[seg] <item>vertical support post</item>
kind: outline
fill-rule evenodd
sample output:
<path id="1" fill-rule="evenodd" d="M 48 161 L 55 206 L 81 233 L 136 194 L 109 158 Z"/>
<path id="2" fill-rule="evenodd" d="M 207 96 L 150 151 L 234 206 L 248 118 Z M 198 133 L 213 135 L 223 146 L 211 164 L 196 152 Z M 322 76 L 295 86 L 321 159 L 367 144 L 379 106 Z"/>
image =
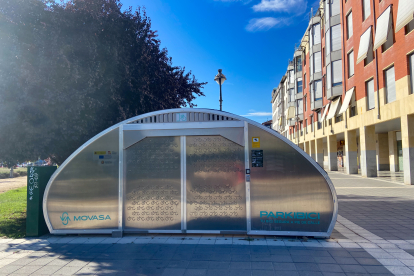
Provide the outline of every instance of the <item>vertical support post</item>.
<path id="1" fill-rule="evenodd" d="M 365 126 L 360 128 L 360 138 L 361 160 L 361 175 L 364 177 L 376 177 L 377 175 L 376 155 L 375 134 L 375 126 L 374 125 L 370 126 Z"/>
<path id="2" fill-rule="evenodd" d="M 123 228 L 123 212 L 124 184 L 124 169 L 123 158 L 124 160 L 123 151 L 124 150 L 123 143 L 123 125 L 120 125 L 119 130 L 119 155 L 118 153 L 119 159 L 119 197 L 118 208 L 119 206 L 118 213 L 118 233 L 113 233 L 114 236 L 121 236 L 122 238 Z"/>
<path id="3" fill-rule="evenodd" d="M 181 152 L 181 229 L 183 233 L 185 233 L 187 229 L 186 220 L 186 136 L 180 136 Z"/>
<path id="4" fill-rule="evenodd" d="M 344 133 L 345 139 L 345 154 L 346 156 L 345 161 L 345 165 L 346 173 L 349 174 L 357 174 L 358 172 L 358 167 L 357 160 L 358 156 L 357 149 L 357 145 L 356 130 L 352 130 L 348 131 L 346 129 Z"/>
<path id="5" fill-rule="evenodd" d="M 402 115 L 401 118 L 401 136 L 402 140 L 403 160 L 404 184 L 410 185 L 414 185 L 414 115 Z"/>
<path id="6" fill-rule="evenodd" d="M 323 139 L 321 138 L 319 139 L 315 139 L 315 150 L 316 160 L 319 165 L 323 168 L 324 164 L 323 165 L 324 160 L 323 151 Z"/>
<path id="7" fill-rule="evenodd" d="M 251 230 L 251 216 L 250 195 L 250 174 L 248 175 L 245 174 L 246 186 L 246 213 L 247 231 L 248 234 Z M 245 122 L 244 121 L 244 134 L 245 154 L 245 169 L 250 169 L 249 148 L 248 124 L 249 123 Z"/>
<path id="8" fill-rule="evenodd" d="M 310 154 L 311 158 L 315 160 L 315 152 L 316 154 L 315 147 L 315 140 L 311 140 L 310 142 L 309 140 L 310 146 Z"/>
<path id="9" fill-rule="evenodd" d="M 336 135 L 328 135 L 327 138 L 328 158 L 328 170 L 331 171 L 338 171 L 337 158 L 337 142 Z"/>
<path id="10" fill-rule="evenodd" d="M 389 157 L 390 171 L 393 172 L 397 172 L 399 171 L 398 162 L 397 142 L 396 137 L 396 133 L 395 131 L 392 131 L 388 132 L 388 139 L 389 153 Z"/>

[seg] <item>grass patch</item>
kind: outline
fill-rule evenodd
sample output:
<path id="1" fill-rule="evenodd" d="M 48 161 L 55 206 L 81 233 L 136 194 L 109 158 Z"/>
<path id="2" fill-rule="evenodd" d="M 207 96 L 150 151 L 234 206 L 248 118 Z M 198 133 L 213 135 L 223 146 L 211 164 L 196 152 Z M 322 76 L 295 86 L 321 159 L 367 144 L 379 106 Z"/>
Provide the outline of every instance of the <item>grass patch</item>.
<path id="1" fill-rule="evenodd" d="M 18 189 L 8 191 L 4 193 L 0 194 L 0 237 L 16 238 L 20 238 L 25 237 L 26 231 L 26 224 L 27 192 L 27 187 L 23 187 Z"/>

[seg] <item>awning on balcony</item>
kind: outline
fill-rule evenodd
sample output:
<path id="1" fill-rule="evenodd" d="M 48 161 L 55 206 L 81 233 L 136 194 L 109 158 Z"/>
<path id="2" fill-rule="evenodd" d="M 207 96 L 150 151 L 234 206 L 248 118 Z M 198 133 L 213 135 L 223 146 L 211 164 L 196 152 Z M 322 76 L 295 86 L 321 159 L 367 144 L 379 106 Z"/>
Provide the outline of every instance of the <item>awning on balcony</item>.
<path id="1" fill-rule="evenodd" d="M 375 37 L 374 42 L 374 46 L 373 50 L 375 51 L 377 49 L 387 41 L 388 34 L 391 30 L 391 19 L 390 14 L 391 6 L 389 6 L 380 16 L 377 20 L 377 25 Z"/>
<path id="2" fill-rule="evenodd" d="M 328 114 L 326 118 L 326 120 L 332 119 L 336 115 L 337 111 L 340 101 L 340 97 L 338 97 L 335 101 L 331 102 L 331 107 Z"/>
<path id="3" fill-rule="evenodd" d="M 282 117 L 280 117 L 279 120 L 279 126 L 282 126 Z"/>
<path id="4" fill-rule="evenodd" d="M 323 122 L 325 119 L 328 109 L 329 109 L 330 103 L 328 103 L 325 107 L 323 115 L 320 120 L 319 122 Z"/>
<path id="5" fill-rule="evenodd" d="M 363 34 L 360 39 L 359 49 L 358 52 L 357 64 L 362 61 L 367 57 L 371 42 L 371 27 L 372 29 L 371 25 Z"/>
<path id="6" fill-rule="evenodd" d="M 397 19 L 396 23 L 395 32 L 396 33 L 407 25 L 410 21 L 414 19 L 414 1 L 412 0 L 399 0 L 398 7 Z"/>
<path id="7" fill-rule="evenodd" d="M 353 88 L 352 88 L 346 92 L 346 93 L 343 104 L 341 107 L 340 112 L 339 110 L 338 115 L 342 114 L 343 113 L 347 110 L 353 95 L 355 88 L 354 86 Z"/>
<path id="8" fill-rule="evenodd" d="M 291 119 L 295 117 L 295 108 L 294 106 L 290 106 L 288 110 L 287 119 Z"/>

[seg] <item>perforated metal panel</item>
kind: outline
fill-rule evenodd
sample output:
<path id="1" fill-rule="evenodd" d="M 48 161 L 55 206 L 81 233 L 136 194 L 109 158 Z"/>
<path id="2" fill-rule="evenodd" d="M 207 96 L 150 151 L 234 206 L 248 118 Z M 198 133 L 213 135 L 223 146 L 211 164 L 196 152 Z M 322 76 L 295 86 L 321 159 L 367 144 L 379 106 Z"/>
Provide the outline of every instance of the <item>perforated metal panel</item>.
<path id="1" fill-rule="evenodd" d="M 177 230 L 181 230 L 181 190 L 180 141 L 180 137 L 147 137 L 124 151 L 126 168 L 125 175 L 125 185 L 124 224 L 126 229 Z"/>
<path id="2" fill-rule="evenodd" d="M 187 230 L 246 230 L 246 209 L 245 186 L 244 170 L 245 166 L 244 161 L 244 147 L 237 144 L 220 136 L 192 136 L 187 138 L 186 148 L 187 174 L 186 182 L 187 192 Z"/>

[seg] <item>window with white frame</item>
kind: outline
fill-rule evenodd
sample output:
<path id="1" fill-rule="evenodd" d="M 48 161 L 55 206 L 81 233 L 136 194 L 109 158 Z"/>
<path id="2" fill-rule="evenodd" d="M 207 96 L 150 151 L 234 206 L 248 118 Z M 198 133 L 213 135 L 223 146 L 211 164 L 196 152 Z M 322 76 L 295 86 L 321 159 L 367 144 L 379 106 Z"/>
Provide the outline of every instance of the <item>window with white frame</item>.
<path id="1" fill-rule="evenodd" d="M 348 78 L 352 77 L 354 74 L 354 51 L 352 50 L 353 51 L 349 52 L 347 56 L 348 56 Z"/>
<path id="2" fill-rule="evenodd" d="M 350 12 L 349 13 L 346 18 L 347 30 L 347 38 L 348 40 L 351 36 L 352 38 L 353 32 L 353 26 L 352 15 L 352 11 Z"/>
<path id="3" fill-rule="evenodd" d="M 364 21 L 368 18 L 371 13 L 371 9 L 370 4 L 371 0 L 362 0 L 362 9 L 363 21 Z"/>
<path id="4" fill-rule="evenodd" d="M 300 99 L 298 100 L 297 101 L 297 106 L 298 114 L 303 114 L 303 101 L 304 100 Z"/>
<path id="5" fill-rule="evenodd" d="M 365 83 L 366 92 L 367 100 L 367 110 L 371 110 L 371 109 L 375 108 L 375 98 L 374 83 L 374 79 L 371 79 Z"/>
<path id="6" fill-rule="evenodd" d="M 314 92 L 314 99 L 315 101 L 322 100 L 322 80 L 318 80 L 313 82 Z"/>
<path id="7" fill-rule="evenodd" d="M 331 40 L 332 38 L 331 45 L 331 51 L 333 52 L 341 49 L 341 25 L 339 24 L 331 27 Z"/>
<path id="8" fill-rule="evenodd" d="M 332 63 L 332 87 L 336 87 L 337 86 L 342 85 L 342 60 L 338 60 L 333 62 Z"/>
<path id="9" fill-rule="evenodd" d="M 314 63 L 313 61 L 314 66 L 313 71 L 314 69 L 314 73 L 318 73 L 322 71 L 322 64 L 321 57 L 321 53 L 320 51 L 313 54 Z"/>
<path id="10" fill-rule="evenodd" d="M 384 71 L 385 88 L 386 98 L 386 103 L 388 103 L 392 102 L 396 100 L 396 96 L 395 77 L 395 70 L 393 65 L 392 67 Z"/>

